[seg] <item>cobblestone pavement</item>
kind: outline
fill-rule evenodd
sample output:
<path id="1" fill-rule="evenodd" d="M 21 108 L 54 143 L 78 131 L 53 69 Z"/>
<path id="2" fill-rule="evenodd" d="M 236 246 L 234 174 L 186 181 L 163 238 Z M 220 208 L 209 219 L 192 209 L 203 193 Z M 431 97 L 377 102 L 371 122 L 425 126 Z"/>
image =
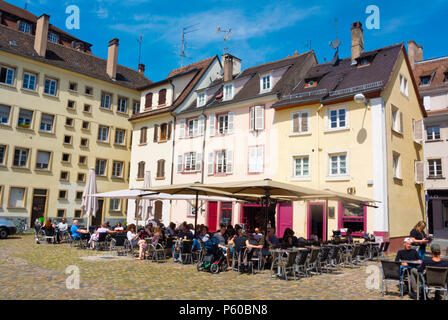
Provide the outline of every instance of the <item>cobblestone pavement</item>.
<path id="1" fill-rule="evenodd" d="M 366 280 L 369 275 L 365 266 L 353 269 L 345 268 L 339 273 L 325 274 L 288 282 L 277 279 L 270 279 L 268 271 L 254 275 L 240 275 L 236 272 L 230 271 L 215 275 L 205 272 L 197 272 L 195 265 L 181 265 L 170 261 L 166 263 L 156 263 L 149 261 L 137 261 L 130 258 L 110 259 L 101 258 L 108 253 L 71 248 L 67 245 L 34 244 L 32 235 L 0 240 L 0 300 L 11 299 L 172 299 L 217 299 L 221 300 L 234 299 L 340 299 L 353 300 L 390 299 L 399 300 L 397 286 L 390 284 L 390 294 L 383 297 L 379 289 L 371 290 L 366 288 Z M 80 289 L 70 290 L 66 288 L 66 280 L 68 276 L 65 272 L 67 267 L 76 265 L 80 271 Z M 378 266 L 377 261 L 367 264 Z"/>

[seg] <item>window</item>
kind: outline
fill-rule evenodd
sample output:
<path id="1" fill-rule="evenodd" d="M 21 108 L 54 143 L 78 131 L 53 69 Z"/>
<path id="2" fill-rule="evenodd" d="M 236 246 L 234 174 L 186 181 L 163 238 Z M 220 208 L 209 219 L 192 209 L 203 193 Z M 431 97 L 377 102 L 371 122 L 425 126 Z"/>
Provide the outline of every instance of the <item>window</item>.
<path id="1" fill-rule="evenodd" d="M 161 106 L 165 105 L 166 103 L 166 96 L 167 90 L 165 89 L 163 89 L 159 91 L 158 96 L 158 105 Z"/>
<path id="2" fill-rule="evenodd" d="M 311 88 L 316 87 L 318 83 L 318 79 L 307 79 L 306 81 L 305 79 L 305 83 L 304 87 L 307 88 Z"/>
<path id="3" fill-rule="evenodd" d="M 133 104 L 132 114 L 134 115 L 138 113 L 139 113 L 140 109 L 140 103 L 138 101 L 134 101 Z"/>
<path id="4" fill-rule="evenodd" d="M 61 171 L 60 174 L 60 180 L 63 181 L 68 181 L 69 179 L 69 172 L 65 171 Z"/>
<path id="5" fill-rule="evenodd" d="M 85 89 L 85 95 L 92 96 L 93 94 L 93 88 L 88 86 L 86 86 Z"/>
<path id="6" fill-rule="evenodd" d="M 408 97 L 408 82 L 407 78 L 403 75 L 400 74 L 400 78 L 399 76 L 400 82 L 400 92 L 407 97 Z"/>
<path id="7" fill-rule="evenodd" d="M 20 21 L 19 24 L 19 31 L 26 33 L 31 33 L 31 25 L 29 23 L 22 21 Z"/>
<path id="8" fill-rule="evenodd" d="M 50 168 L 51 152 L 42 151 L 38 151 L 37 154 L 36 165 L 36 169 L 43 170 L 49 170 Z"/>
<path id="9" fill-rule="evenodd" d="M 193 137 L 198 136 L 198 119 L 196 118 L 197 119 L 192 119 L 188 120 L 187 125 L 187 137 Z"/>
<path id="10" fill-rule="evenodd" d="M 250 108 L 250 130 L 253 131 L 264 130 L 264 106 L 255 106 Z"/>
<path id="11" fill-rule="evenodd" d="M 220 135 L 224 135 L 228 133 L 229 125 L 229 115 L 227 114 L 223 114 L 225 115 L 219 115 L 217 118 L 217 124 L 218 134 Z"/>
<path id="12" fill-rule="evenodd" d="M 86 121 L 83 121 L 82 124 L 82 129 L 85 130 L 89 130 L 90 128 L 90 122 Z"/>
<path id="13" fill-rule="evenodd" d="M 4 66 L 0 66 L 0 82 L 1 84 L 12 85 L 10 86 L 14 85 L 15 71 L 14 69 Z"/>
<path id="14" fill-rule="evenodd" d="M 157 161 L 157 178 L 161 179 L 164 178 L 165 178 L 165 160 L 161 159 Z"/>
<path id="15" fill-rule="evenodd" d="M 71 159 L 71 155 L 67 153 L 63 153 L 62 156 L 62 162 L 67 163 L 69 163 Z"/>
<path id="16" fill-rule="evenodd" d="M 221 205 L 221 215 L 220 224 L 230 225 L 231 224 L 232 216 L 232 202 L 222 202 Z"/>
<path id="17" fill-rule="evenodd" d="M 125 135 L 126 131 L 122 129 L 116 129 L 115 132 L 115 139 L 114 143 L 117 145 L 125 145 Z"/>
<path id="18" fill-rule="evenodd" d="M 159 142 L 163 142 L 167 141 L 168 128 L 168 124 L 166 123 L 165 123 L 160 126 L 160 138 Z"/>
<path id="19" fill-rule="evenodd" d="M 106 176 L 106 170 L 107 160 L 103 159 L 97 159 L 96 161 L 95 172 L 97 176 Z"/>
<path id="20" fill-rule="evenodd" d="M 3 124 L 8 125 L 10 122 L 11 107 L 10 106 L 6 106 L 0 105 L 0 124 Z"/>
<path id="21" fill-rule="evenodd" d="M 198 107 L 204 106 L 206 102 L 206 93 L 204 92 L 200 92 L 202 93 L 198 93 L 197 99 L 197 103 Z"/>
<path id="22" fill-rule="evenodd" d="M 147 95 L 146 93 L 145 100 L 145 109 L 151 109 L 152 107 L 153 93 L 148 93 Z"/>
<path id="23" fill-rule="evenodd" d="M 73 127 L 73 125 L 74 119 L 72 118 L 67 117 L 66 119 L 65 126 L 72 127 Z"/>
<path id="24" fill-rule="evenodd" d="M 142 161 L 138 163 L 138 168 L 137 179 L 144 179 L 145 167 L 145 163 L 146 162 Z"/>
<path id="25" fill-rule="evenodd" d="M 74 110 L 76 108 L 76 104 L 75 101 L 69 100 L 68 100 L 67 104 L 67 108 L 70 109 Z"/>
<path id="26" fill-rule="evenodd" d="M 264 170 L 264 146 L 256 146 L 254 147 L 250 147 L 248 151 L 249 151 L 249 173 L 262 173 Z"/>
<path id="27" fill-rule="evenodd" d="M 220 151 L 216 152 L 216 162 L 217 160 L 216 167 L 216 173 L 218 174 L 231 173 L 230 160 L 229 152 L 223 151 Z"/>
<path id="28" fill-rule="evenodd" d="M 57 92 L 58 81 L 54 79 L 46 78 L 45 81 L 44 93 L 48 95 L 56 96 Z"/>
<path id="29" fill-rule="evenodd" d="M 146 144 L 147 142 L 147 127 L 142 127 L 140 130 L 140 144 Z"/>
<path id="30" fill-rule="evenodd" d="M 10 190 L 8 205 L 9 208 L 25 208 L 25 198 L 26 188 L 16 187 L 11 187 Z"/>
<path id="31" fill-rule="evenodd" d="M 233 99 L 233 84 L 229 84 L 224 86 L 224 100 L 226 100 Z"/>
<path id="32" fill-rule="evenodd" d="M 86 177 L 85 173 L 78 173 L 77 178 L 77 182 L 80 183 L 84 183 L 86 178 Z"/>
<path id="33" fill-rule="evenodd" d="M 427 127 L 427 139 L 428 141 L 435 140 L 440 140 L 440 126 L 433 126 L 431 127 Z"/>
<path id="34" fill-rule="evenodd" d="M 71 145 L 72 143 L 72 136 L 68 135 L 65 135 L 64 138 L 64 144 Z"/>
<path id="35" fill-rule="evenodd" d="M 0 145 L 0 165 L 2 166 L 6 165 L 7 146 L 5 145 Z"/>
<path id="36" fill-rule="evenodd" d="M 293 177 L 296 178 L 300 178 L 309 177 L 310 175 L 310 160 L 309 156 L 296 156 L 294 157 L 293 158 Z"/>
<path id="37" fill-rule="evenodd" d="M 129 99 L 120 97 L 118 100 L 118 107 L 117 111 L 123 113 L 127 113 L 127 108 L 128 100 Z"/>
<path id="38" fill-rule="evenodd" d="M 13 166 L 15 167 L 22 168 L 27 168 L 28 166 L 29 149 L 21 148 L 16 148 L 14 154 Z"/>
<path id="39" fill-rule="evenodd" d="M 24 109 L 20 109 L 18 121 L 18 127 L 20 128 L 24 128 L 28 129 L 31 128 L 32 121 L 33 117 L 33 111 Z"/>
<path id="40" fill-rule="evenodd" d="M 109 138 L 108 133 L 109 135 L 109 127 L 103 126 L 99 126 L 98 133 L 98 141 L 103 142 L 108 142 Z"/>
<path id="41" fill-rule="evenodd" d="M 66 209 L 57 209 L 57 217 L 60 218 L 64 218 L 66 214 Z"/>
<path id="42" fill-rule="evenodd" d="M 103 92 L 101 96 L 101 108 L 110 110 L 111 108 L 112 95 L 107 93 L 105 93 Z"/>
<path id="43" fill-rule="evenodd" d="M 442 164 L 441 159 L 430 159 L 429 161 L 428 159 L 429 177 L 427 178 L 442 178 Z"/>
<path id="44" fill-rule="evenodd" d="M 78 209 L 74 211 L 74 217 L 76 218 L 80 218 L 81 216 L 82 211 Z"/>
<path id="45" fill-rule="evenodd" d="M 77 83 L 73 82 L 70 82 L 69 85 L 69 89 L 70 91 L 77 92 L 77 87 L 78 87 Z"/>
<path id="46" fill-rule="evenodd" d="M 59 38 L 58 34 L 57 34 L 53 32 L 49 32 L 48 35 L 48 39 L 50 42 L 57 43 L 59 42 Z"/>
<path id="47" fill-rule="evenodd" d="M 353 236 L 362 236 L 365 234 L 366 228 L 365 229 L 366 224 L 365 209 L 362 207 L 353 206 L 349 204 L 344 202 L 340 202 L 339 209 L 340 214 L 342 215 L 342 219 L 341 223 L 340 228 L 347 228 L 351 230 Z"/>
<path id="48" fill-rule="evenodd" d="M 81 138 L 80 142 L 80 146 L 84 148 L 87 148 L 88 146 L 89 141 L 88 138 Z"/>
<path id="49" fill-rule="evenodd" d="M 347 114 L 347 109 L 344 107 L 337 107 L 333 108 L 329 108 L 328 111 L 328 128 L 331 130 L 344 129 L 348 127 L 347 122 L 346 116 Z"/>
<path id="50" fill-rule="evenodd" d="M 291 132 L 294 134 L 303 134 L 310 133 L 311 131 L 309 124 L 309 120 L 310 114 L 308 110 L 303 110 L 305 111 L 296 111 L 291 113 L 291 121 L 292 119 L 291 128 Z"/>
<path id="51" fill-rule="evenodd" d="M 112 177 L 118 178 L 122 178 L 123 176 L 123 169 L 124 163 L 119 161 L 113 161 L 112 173 Z"/>
<path id="52" fill-rule="evenodd" d="M 192 152 L 188 153 L 186 153 L 184 157 L 185 161 L 184 168 L 182 168 L 182 156 L 181 154 L 178 158 L 178 171 L 180 172 L 184 171 L 185 172 L 197 172 L 201 170 L 201 167 L 202 155 L 198 153 Z"/>
<path id="53" fill-rule="evenodd" d="M 264 75 L 266 76 L 262 76 L 261 81 L 261 92 L 268 91 L 271 89 L 271 75 Z"/>
<path id="54" fill-rule="evenodd" d="M 348 175 L 347 160 L 347 155 L 346 153 L 343 153 L 339 154 L 329 154 L 329 166 L 330 164 L 329 171 L 329 175 L 332 176 L 343 176 Z"/>
<path id="55" fill-rule="evenodd" d="M 431 76 L 424 76 L 420 77 L 420 85 L 429 85 L 431 81 Z"/>
<path id="56" fill-rule="evenodd" d="M 83 191 L 76 191 L 76 195 L 75 200 L 78 201 L 82 201 Z"/>
<path id="57" fill-rule="evenodd" d="M 398 133 L 403 133 L 403 116 L 399 109 L 393 105 L 391 107 L 391 114 L 392 120 L 391 118 L 392 126 L 392 130 Z"/>
<path id="58" fill-rule="evenodd" d="M 120 199 L 110 199 L 110 211 L 120 211 Z"/>
<path id="59" fill-rule="evenodd" d="M 401 163 L 400 154 L 395 152 L 393 152 L 393 178 L 401 179 Z"/>
<path id="60" fill-rule="evenodd" d="M 87 104 L 84 104 L 84 107 L 83 112 L 87 113 L 91 113 L 91 105 Z"/>
<path id="61" fill-rule="evenodd" d="M 82 155 L 78 157 L 80 158 L 79 159 L 78 164 L 83 166 L 87 165 L 87 157 Z"/>
<path id="62" fill-rule="evenodd" d="M 67 196 L 68 194 L 67 190 L 59 190 L 58 195 L 58 200 L 67 200 Z"/>
<path id="63" fill-rule="evenodd" d="M 25 89 L 33 91 L 35 92 L 37 80 L 36 82 L 37 77 L 35 74 L 24 72 L 23 82 L 22 84 L 22 88 Z"/>

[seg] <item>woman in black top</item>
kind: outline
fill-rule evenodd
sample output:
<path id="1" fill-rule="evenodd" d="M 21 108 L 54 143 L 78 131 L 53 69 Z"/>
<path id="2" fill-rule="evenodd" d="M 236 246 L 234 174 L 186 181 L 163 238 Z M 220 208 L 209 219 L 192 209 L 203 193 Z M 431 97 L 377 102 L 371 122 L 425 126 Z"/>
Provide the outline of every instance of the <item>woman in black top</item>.
<path id="1" fill-rule="evenodd" d="M 419 221 L 414 228 L 410 231 L 410 236 L 413 242 L 419 245 L 419 254 L 422 260 L 424 260 L 424 256 L 426 251 L 426 246 L 430 241 L 424 231 L 426 227 L 426 222 L 424 221 Z"/>

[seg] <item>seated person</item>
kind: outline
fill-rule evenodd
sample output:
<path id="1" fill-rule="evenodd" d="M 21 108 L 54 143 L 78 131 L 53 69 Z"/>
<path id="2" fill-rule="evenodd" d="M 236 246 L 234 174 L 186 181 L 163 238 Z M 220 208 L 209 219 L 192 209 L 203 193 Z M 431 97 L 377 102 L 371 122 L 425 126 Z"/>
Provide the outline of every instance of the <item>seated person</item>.
<path id="1" fill-rule="evenodd" d="M 230 251 L 229 247 L 227 246 L 227 242 L 224 236 L 226 232 L 226 227 L 225 225 L 221 225 L 221 227 L 220 231 L 215 233 L 213 237 L 217 239 L 219 242 L 218 247 L 225 253 L 228 266 L 229 268 L 230 266 L 230 254 L 227 254 L 231 252 Z"/>
<path id="2" fill-rule="evenodd" d="M 238 229 L 237 231 L 237 235 L 231 240 L 230 239 L 229 244 L 233 245 L 235 252 L 238 254 L 241 250 L 243 248 L 246 246 L 246 240 L 248 240 L 248 238 L 246 234 L 246 231 L 242 229 Z"/>
<path id="3" fill-rule="evenodd" d="M 154 228 L 154 232 L 152 238 L 152 243 L 155 247 L 159 241 L 160 239 L 161 241 L 162 235 L 161 228 L 157 226 Z"/>
<path id="4" fill-rule="evenodd" d="M 201 249 L 201 247 L 200 242 L 204 243 L 205 242 L 209 239 L 208 231 L 208 227 L 207 226 L 203 226 L 199 235 L 193 239 L 193 250 L 197 251 Z"/>
<path id="5" fill-rule="evenodd" d="M 189 240 L 193 240 L 194 236 L 191 230 L 190 231 L 190 226 L 187 225 L 182 228 L 182 229 L 179 233 L 179 238 Z"/>
<path id="6" fill-rule="evenodd" d="M 89 240 L 90 238 L 90 234 L 88 230 L 82 229 L 79 228 L 79 224 L 78 220 L 74 220 L 71 230 L 72 238 L 75 240 L 85 239 Z"/>
<path id="7" fill-rule="evenodd" d="M 62 218 L 61 222 L 59 223 L 58 223 L 56 232 L 57 234 L 57 240 L 59 244 L 62 240 L 62 234 L 67 232 L 68 230 L 68 225 L 65 218 Z"/>
<path id="8" fill-rule="evenodd" d="M 253 233 L 249 233 L 248 237 L 245 242 L 245 245 L 248 250 L 245 251 L 245 253 L 244 257 L 241 257 L 240 260 L 242 263 L 242 272 L 246 272 L 245 271 L 249 273 L 250 271 L 248 267 L 248 263 L 252 257 L 254 253 L 254 249 L 262 249 L 264 245 L 258 244 L 258 242 L 255 238 Z M 260 258 L 263 259 L 263 257 Z"/>
<path id="9" fill-rule="evenodd" d="M 52 224 L 51 219 L 47 219 L 44 224 L 41 228 L 43 230 L 44 230 L 46 236 L 48 237 L 52 237 L 55 235 L 56 230 L 54 225 Z M 52 241 L 50 240 L 52 239 L 48 238 L 47 241 L 49 243 Z"/>
<path id="10" fill-rule="evenodd" d="M 118 232 L 116 231 L 112 231 L 108 228 L 106 227 L 107 225 L 107 223 L 103 223 L 95 232 L 91 237 L 89 241 L 89 245 L 90 243 L 92 250 L 94 247 L 96 242 L 99 240 L 100 234 L 105 233 L 114 234 Z"/>
<path id="11" fill-rule="evenodd" d="M 114 231 L 119 231 L 117 232 L 124 231 L 124 229 L 121 223 L 119 222 L 118 222 L 114 229 Z"/>
<path id="12" fill-rule="evenodd" d="M 140 239 L 141 235 L 142 237 L 143 231 L 138 231 L 140 232 L 136 233 L 136 228 L 135 224 L 131 224 L 127 226 L 127 238 L 132 245 L 133 248 L 138 246 L 139 248 L 139 257 L 135 259 L 140 260 L 144 260 L 145 256 L 144 250 L 146 249 L 146 240 Z"/>
<path id="13" fill-rule="evenodd" d="M 263 237 L 263 234 L 261 233 L 259 228 L 255 228 L 254 234 L 253 235 L 255 240 L 258 241 Z"/>
<path id="14" fill-rule="evenodd" d="M 170 222 L 169 226 L 165 230 L 165 234 L 169 236 L 174 236 L 176 232 L 176 224 L 172 222 Z"/>
<path id="15" fill-rule="evenodd" d="M 431 255 L 432 255 L 431 259 L 425 259 L 417 270 L 416 268 L 411 269 L 412 286 L 412 290 L 415 292 L 417 289 L 417 281 L 419 274 L 425 271 L 427 266 L 448 268 L 448 261 L 441 260 L 440 256 L 441 252 L 440 246 L 437 244 L 432 244 L 430 248 L 431 250 Z M 435 293 L 435 299 L 438 300 L 440 299 L 440 291 L 437 290 Z"/>
<path id="16" fill-rule="evenodd" d="M 418 253 L 415 249 L 412 249 L 412 242 L 411 238 L 405 238 L 403 244 L 404 242 L 404 249 L 398 251 L 394 261 L 398 262 L 403 260 L 414 261 L 420 260 L 420 257 Z M 403 261 L 401 265 L 407 267 L 408 263 L 404 262 Z"/>
<path id="17" fill-rule="evenodd" d="M 287 248 L 291 247 L 295 247 L 299 245 L 297 237 L 294 236 L 294 231 L 289 228 L 287 228 L 284 233 L 283 240 L 283 246 Z"/>

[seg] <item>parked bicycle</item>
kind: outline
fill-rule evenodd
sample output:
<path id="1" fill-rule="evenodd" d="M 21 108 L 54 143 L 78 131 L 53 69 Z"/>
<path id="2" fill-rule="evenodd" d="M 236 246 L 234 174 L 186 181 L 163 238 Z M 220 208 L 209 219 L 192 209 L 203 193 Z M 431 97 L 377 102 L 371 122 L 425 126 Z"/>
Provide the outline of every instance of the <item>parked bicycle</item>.
<path id="1" fill-rule="evenodd" d="M 17 234 L 19 234 L 19 235 L 23 234 L 28 230 L 28 226 L 26 222 L 26 219 L 22 218 L 20 218 L 17 227 Z"/>

